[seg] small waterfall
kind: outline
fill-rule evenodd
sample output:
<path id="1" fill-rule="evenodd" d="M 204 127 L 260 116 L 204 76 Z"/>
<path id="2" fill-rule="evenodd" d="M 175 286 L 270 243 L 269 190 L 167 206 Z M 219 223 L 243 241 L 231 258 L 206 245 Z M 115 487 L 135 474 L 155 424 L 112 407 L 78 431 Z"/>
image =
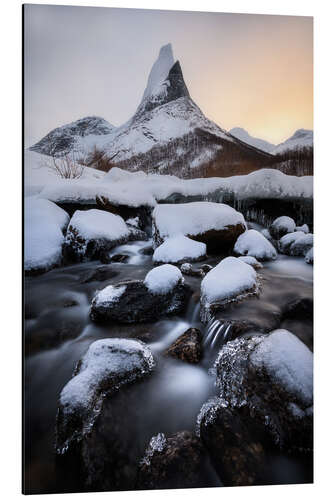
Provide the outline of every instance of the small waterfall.
<path id="1" fill-rule="evenodd" d="M 204 336 L 203 344 L 206 348 L 213 349 L 215 345 L 219 344 L 222 345 L 230 340 L 232 332 L 232 324 L 229 322 L 224 322 L 217 319 L 212 319 L 208 324 Z"/>

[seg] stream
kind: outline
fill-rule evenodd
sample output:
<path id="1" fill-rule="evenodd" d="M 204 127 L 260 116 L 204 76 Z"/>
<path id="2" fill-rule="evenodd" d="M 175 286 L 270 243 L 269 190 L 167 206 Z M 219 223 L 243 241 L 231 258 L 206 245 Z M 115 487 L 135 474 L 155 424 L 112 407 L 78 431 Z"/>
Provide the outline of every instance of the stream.
<path id="1" fill-rule="evenodd" d="M 145 252 L 152 243 L 150 242 L 132 242 L 118 247 L 111 253 L 128 255 L 128 262 L 102 265 L 98 260 L 55 269 L 43 275 L 25 278 L 25 364 L 24 368 L 25 384 L 25 485 L 27 493 L 38 493 L 67 491 L 65 481 L 57 472 L 54 450 L 54 431 L 58 397 L 61 390 L 71 377 L 77 362 L 94 340 L 111 337 L 127 337 L 141 339 L 149 345 L 157 362 L 156 373 L 136 388 L 139 416 L 135 446 L 139 449 L 142 455 L 151 437 L 161 431 L 168 435 L 181 430 L 194 430 L 197 415 L 203 403 L 215 393 L 213 378 L 208 373 L 222 345 L 234 336 L 233 321 L 250 321 L 254 331 L 269 331 L 277 327 L 286 328 L 294 332 L 311 350 L 313 346 L 312 321 L 305 319 L 278 321 L 279 314 L 285 305 L 296 298 L 312 298 L 313 268 L 305 263 L 304 259 L 279 255 L 276 261 L 263 264 L 263 268 L 258 271 L 262 284 L 262 292 L 259 298 L 251 298 L 230 308 L 205 327 L 200 323 L 199 304 L 200 278 L 185 276 L 185 281 L 191 286 L 193 293 L 184 315 L 164 318 L 154 323 L 126 325 L 112 324 L 100 326 L 91 322 L 89 318 L 90 303 L 96 291 L 125 279 L 142 279 L 153 266 L 152 257 Z M 271 471 L 267 478 L 267 484 L 312 482 L 312 463 L 278 454 L 271 458 Z M 163 351 L 190 327 L 198 327 L 203 333 L 204 358 L 197 366 L 162 356 Z M 204 481 L 207 486 L 221 486 L 220 480 L 208 463 Z M 221 256 L 210 256 L 205 262 L 214 266 L 221 260 Z M 193 264 L 194 269 L 201 264 Z"/>

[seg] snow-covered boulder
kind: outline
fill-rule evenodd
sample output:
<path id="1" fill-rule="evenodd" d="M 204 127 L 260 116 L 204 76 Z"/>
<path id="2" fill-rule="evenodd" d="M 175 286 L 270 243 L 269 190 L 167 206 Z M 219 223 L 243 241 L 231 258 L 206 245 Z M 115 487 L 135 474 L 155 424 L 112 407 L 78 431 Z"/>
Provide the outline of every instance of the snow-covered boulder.
<path id="1" fill-rule="evenodd" d="M 44 272 L 60 264 L 62 260 L 62 248 L 64 241 L 64 237 L 63 232 L 68 224 L 69 218 L 68 214 L 62 209 L 52 202 L 46 200 L 33 197 L 25 198 L 25 223 L 24 246 L 24 268 L 26 273 L 37 273 Z"/>
<path id="2" fill-rule="evenodd" d="M 281 216 L 274 220 L 269 229 L 270 233 L 274 239 L 278 240 L 279 239 L 286 234 L 291 233 L 295 231 L 296 227 L 295 221 L 290 217 L 286 216 Z"/>
<path id="3" fill-rule="evenodd" d="M 107 486 L 116 486 L 119 473 L 117 469 L 122 468 L 122 462 L 128 454 L 128 445 L 124 436 L 120 436 L 119 427 L 126 424 L 123 412 L 120 423 L 117 412 L 110 418 L 109 405 L 113 408 L 120 404 L 128 406 L 128 401 L 130 386 L 134 383 L 138 383 L 151 374 L 154 367 L 154 360 L 150 349 L 143 343 L 137 340 L 130 339 L 108 338 L 93 342 L 86 353 L 78 363 L 76 367 L 72 378 L 65 386 L 60 393 L 56 427 L 56 452 L 60 460 L 65 460 L 68 455 L 77 463 L 82 475 L 80 484 L 90 487 L 96 486 L 100 487 L 104 480 L 105 466 L 109 472 L 108 477 L 110 481 Z M 105 426 L 112 421 L 112 424 L 105 433 Z M 105 452 L 111 445 L 112 453 Z M 130 413 L 131 409 L 127 407 L 126 416 Z"/>
<path id="4" fill-rule="evenodd" d="M 298 226 L 296 227 L 296 231 L 301 231 L 306 234 L 308 234 L 310 231 L 309 226 L 306 224 L 301 225 L 303 226 Z"/>
<path id="5" fill-rule="evenodd" d="M 311 264 L 313 264 L 314 257 L 313 256 L 313 247 L 306 253 L 305 258 L 306 263 Z"/>
<path id="6" fill-rule="evenodd" d="M 167 438 L 162 432 L 152 437 L 146 450 L 144 456 L 139 465 L 137 484 L 139 489 L 191 488 L 203 486 L 201 478 L 204 470 L 207 466 L 205 452 L 199 438 L 194 433 L 187 431 L 181 431 Z"/>
<path id="7" fill-rule="evenodd" d="M 267 335 L 239 338 L 224 345 L 219 354 L 214 366 L 219 397 L 206 403 L 202 408 L 198 417 L 198 431 L 205 445 L 210 452 L 218 472 L 232 484 L 237 484 L 233 475 L 233 466 L 237 469 L 240 457 L 246 460 L 241 461 L 256 466 L 254 471 L 245 470 L 251 479 L 242 484 L 256 483 L 260 474 L 259 461 L 253 461 L 253 452 L 258 459 L 255 449 L 259 445 L 266 450 L 276 448 L 298 453 L 312 451 L 313 375 L 313 354 L 297 337 L 287 330 L 276 330 Z M 231 439 L 235 440 L 233 457 L 225 457 L 222 451 Z M 252 440 L 252 446 L 244 448 L 244 443 L 248 444 L 248 439 Z M 230 427 L 237 436 L 230 438 Z"/>
<path id="8" fill-rule="evenodd" d="M 104 211 L 96 209 L 83 211 L 77 210 L 72 217 L 68 226 L 65 242 L 64 251 L 67 258 L 76 261 L 80 261 L 86 259 L 98 258 L 100 254 L 118 245 L 127 241 L 130 237 L 130 231 L 124 220 L 120 216 Z"/>
<path id="9" fill-rule="evenodd" d="M 279 252 L 284 254 L 286 255 L 290 255 L 290 249 L 293 244 L 300 238 L 301 238 L 306 234 L 301 231 L 296 231 L 296 232 L 285 234 L 278 242 L 278 248 Z"/>
<path id="10" fill-rule="evenodd" d="M 258 295 L 259 289 L 256 271 L 249 265 L 234 257 L 228 257 L 224 259 L 205 276 L 201 283 L 200 314 L 202 322 L 207 322 L 213 317 L 215 312 L 231 302 L 237 301 L 252 295 Z"/>
<path id="11" fill-rule="evenodd" d="M 252 229 L 246 231 L 238 237 L 234 247 L 234 251 L 236 255 L 251 256 L 263 261 L 268 260 L 276 259 L 277 253 L 273 246 L 260 232 Z"/>
<path id="12" fill-rule="evenodd" d="M 201 260 L 206 257 L 206 244 L 191 239 L 183 235 L 180 234 L 166 239 L 160 246 L 155 249 L 153 256 L 153 261 L 156 263 L 167 263 L 180 264 L 186 262 L 193 262 Z"/>
<path id="13" fill-rule="evenodd" d="M 314 234 L 310 233 L 299 238 L 295 241 L 294 241 L 290 247 L 290 255 L 293 256 L 301 256 L 305 257 L 305 256 L 309 250 L 313 247 L 313 235 Z"/>
<path id="14" fill-rule="evenodd" d="M 242 256 L 238 257 L 238 259 L 247 264 L 252 266 L 255 270 L 258 270 L 263 268 L 263 265 L 254 257 L 247 255 L 246 256 Z"/>
<path id="15" fill-rule="evenodd" d="M 155 247 L 161 245 L 165 239 L 175 236 L 184 235 L 192 239 L 205 243 L 208 251 L 219 251 L 228 250 L 232 248 L 238 236 L 246 230 L 246 224 L 243 215 L 231 207 L 222 203 L 202 202 L 192 202 L 194 203 L 174 204 L 161 204 L 156 207 L 153 212 L 153 237 Z"/>
<path id="16" fill-rule="evenodd" d="M 114 321 L 122 323 L 129 323 L 154 321 L 165 315 L 176 314 L 182 311 L 185 307 L 190 294 L 190 288 L 185 284 L 180 270 L 176 267 L 169 264 L 165 264 L 151 270 L 146 276 L 144 281 L 137 280 L 121 282 L 115 285 L 110 285 L 97 293 L 92 301 L 90 315 L 92 320 L 98 322 Z"/>

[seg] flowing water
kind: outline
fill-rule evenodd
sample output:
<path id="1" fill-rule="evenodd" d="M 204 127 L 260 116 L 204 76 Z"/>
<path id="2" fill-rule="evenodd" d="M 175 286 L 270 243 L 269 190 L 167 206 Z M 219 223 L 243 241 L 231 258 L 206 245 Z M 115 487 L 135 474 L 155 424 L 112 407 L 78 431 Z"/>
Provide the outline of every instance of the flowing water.
<path id="1" fill-rule="evenodd" d="M 25 481 L 27 493 L 63 491 L 62 478 L 57 477 L 54 450 L 54 428 L 59 393 L 71 377 L 75 365 L 94 340 L 110 337 L 128 337 L 141 339 L 149 345 L 157 362 L 156 373 L 137 388 L 137 401 L 140 417 L 136 443 L 142 455 L 151 437 L 159 432 L 168 434 L 183 430 L 194 430 L 196 417 L 202 404 L 215 393 L 213 378 L 207 373 L 223 344 L 238 335 L 237 322 L 250 321 L 254 331 L 268 331 L 277 326 L 279 314 L 287 303 L 298 297 L 312 297 L 312 266 L 305 264 L 303 259 L 281 256 L 274 262 L 265 264 L 259 272 L 262 282 L 262 292 L 260 298 L 249 299 L 229 308 L 205 327 L 199 322 L 199 298 L 200 278 L 186 276 L 186 281 L 194 290 L 186 311 L 182 316 L 165 318 L 152 324 L 124 325 L 113 324 L 100 326 L 91 322 L 89 318 L 90 303 L 96 291 L 124 279 L 142 279 L 153 266 L 151 256 L 145 254 L 151 242 L 135 242 L 116 248 L 112 254 L 126 254 L 130 259 L 125 263 L 115 263 L 105 266 L 96 261 L 55 269 L 41 276 L 25 278 L 25 441 L 26 445 L 25 462 Z M 162 356 L 163 351 L 190 327 L 198 327 L 203 333 L 204 358 L 197 366 Z M 270 458 L 272 474 L 267 479 L 267 483 L 308 482 L 312 480 L 311 464 L 278 455 Z M 312 349 L 312 322 L 302 319 L 284 321 L 280 326 L 289 329 L 297 335 Z M 211 467 L 205 475 L 207 487 L 222 485 Z M 207 258 L 207 263 L 214 265 L 222 258 L 216 256 Z"/>

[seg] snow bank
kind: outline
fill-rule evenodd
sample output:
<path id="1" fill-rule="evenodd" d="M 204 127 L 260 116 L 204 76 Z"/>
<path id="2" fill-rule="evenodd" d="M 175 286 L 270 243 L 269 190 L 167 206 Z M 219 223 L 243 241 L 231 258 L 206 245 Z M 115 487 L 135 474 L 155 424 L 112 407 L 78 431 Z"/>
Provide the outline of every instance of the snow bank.
<path id="1" fill-rule="evenodd" d="M 24 242 L 24 267 L 26 271 L 38 271 L 47 270 L 60 263 L 62 256 L 62 245 L 64 241 L 63 231 L 68 223 L 69 217 L 66 212 L 50 201 L 31 197 L 25 198 L 25 218 L 24 225 L 25 229 Z"/>
<path id="2" fill-rule="evenodd" d="M 178 263 L 183 262 L 187 260 L 192 261 L 198 260 L 206 256 L 206 250 L 207 252 L 206 244 L 195 241 L 183 235 L 178 235 L 167 239 L 154 251 L 153 258 L 153 262 Z"/>
<path id="3" fill-rule="evenodd" d="M 128 339 L 102 339 L 92 343 L 82 360 L 79 369 L 79 373 L 71 379 L 63 389 L 60 395 L 60 402 L 63 407 L 64 413 L 70 413 L 87 409 L 93 403 L 96 396 L 96 392 L 100 390 L 100 386 L 110 379 L 110 389 L 115 389 L 122 385 L 130 382 L 150 372 L 154 365 L 154 360 L 150 349 L 144 344 L 136 340 Z"/>
<path id="4" fill-rule="evenodd" d="M 251 229 L 246 231 L 238 237 L 234 247 L 234 252 L 238 255 L 249 255 L 259 260 L 269 260 L 277 258 L 277 253 L 275 249 L 271 243 L 265 238 L 263 234 L 253 229 Z"/>
<path id="5" fill-rule="evenodd" d="M 251 355 L 250 360 L 254 366 L 264 368 L 271 378 L 276 380 L 286 390 L 292 394 L 296 394 L 304 406 L 312 405 L 313 395 L 313 354 L 297 337 L 287 330 L 280 329 L 274 331 L 269 335 L 259 344 Z"/>
<path id="6" fill-rule="evenodd" d="M 228 257 L 224 259 L 205 276 L 201 284 L 201 296 L 204 302 L 210 304 L 216 301 L 223 303 L 239 297 L 248 292 L 256 288 L 257 284 L 257 273 L 251 266 L 234 257 Z"/>
<path id="7" fill-rule="evenodd" d="M 155 268 L 148 272 L 145 278 L 144 283 L 150 292 L 154 294 L 166 294 L 173 290 L 175 286 L 179 283 L 184 281 L 181 271 L 175 266 L 170 264 L 165 264 Z"/>
<path id="8" fill-rule="evenodd" d="M 198 235 L 206 232 L 210 230 L 222 230 L 230 226 L 234 226 L 240 224 L 246 227 L 246 224 L 243 215 L 228 205 L 209 202 L 192 202 L 194 203 L 176 204 L 162 204 L 157 206 L 153 212 L 153 220 L 161 238 L 164 239 L 172 236 L 181 235 Z"/>

